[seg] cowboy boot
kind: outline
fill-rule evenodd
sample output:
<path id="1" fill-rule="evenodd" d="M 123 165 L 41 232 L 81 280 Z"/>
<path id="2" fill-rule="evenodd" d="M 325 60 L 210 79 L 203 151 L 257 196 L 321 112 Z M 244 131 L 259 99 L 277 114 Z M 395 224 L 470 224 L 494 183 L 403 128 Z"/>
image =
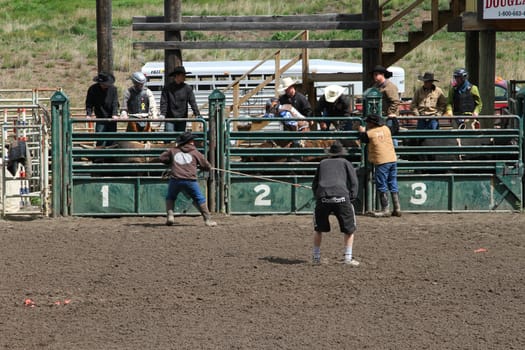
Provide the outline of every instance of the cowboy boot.
<path id="1" fill-rule="evenodd" d="M 373 216 L 378 217 L 389 217 L 390 215 L 389 209 L 388 194 L 385 192 L 378 192 L 379 199 L 381 208 L 381 210 L 373 213 Z"/>
<path id="2" fill-rule="evenodd" d="M 401 217 L 402 215 L 400 205 L 399 197 L 399 193 L 397 192 L 392 192 L 391 194 L 393 205 L 393 210 L 392 215 L 397 217 Z"/>
<path id="3" fill-rule="evenodd" d="M 174 211 L 173 213 L 174 201 L 172 200 L 166 200 L 167 219 L 166 224 L 168 226 L 170 226 L 174 224 Z"/>
<path id="4" fill-rule="evenodd" d="M 205 224 L 205 225 L 210 227 L 217 226 L 217 224 L 215 221 L 211 220 L 211 215 L 209 211 L 206 203 L 202 203 L 198 208 L 200 212 L 203 217 Z"/>

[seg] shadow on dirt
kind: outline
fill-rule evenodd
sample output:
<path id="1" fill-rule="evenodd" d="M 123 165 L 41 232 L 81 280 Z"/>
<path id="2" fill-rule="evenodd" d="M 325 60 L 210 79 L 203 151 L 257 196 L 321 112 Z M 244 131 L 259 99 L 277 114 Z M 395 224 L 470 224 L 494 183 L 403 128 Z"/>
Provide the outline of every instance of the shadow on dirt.
<path id="1" fill-rule="evenodd" d="M 260 258 L 260 260 L 264 260 L 273 263 L 277 264 L 288 265 L 303 264 L 307 261 L 303 260 L 297 259 L 289 259 L 277 257 L 270 256 L 266 257 Z"/>

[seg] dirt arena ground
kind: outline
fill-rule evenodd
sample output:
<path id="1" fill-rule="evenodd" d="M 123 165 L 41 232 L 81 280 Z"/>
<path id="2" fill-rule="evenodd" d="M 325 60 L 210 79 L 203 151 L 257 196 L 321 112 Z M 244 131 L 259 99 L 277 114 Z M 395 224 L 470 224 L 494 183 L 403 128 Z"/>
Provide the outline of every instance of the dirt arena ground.
<path id="1" fill-rule="evenodd" d="M 67 218 L 0 221 L 0 349 L 362 349 L 525 349 L 525 214 L 406 214 L 401 218 L 376 219 L 359 215 L 354 254 L 362 264 L 356 268 L 342 265 L 342 237 L 337 228 L 323 238 L 322 253 L 329 263 L 316 267 L 310 264 L 312 228 L 310 216 L 215 216 L 220 226 L 208 229 L 198 217 L 179 217 L 175 226 L 166 227 L 162 217 L 112 218 Z"/>

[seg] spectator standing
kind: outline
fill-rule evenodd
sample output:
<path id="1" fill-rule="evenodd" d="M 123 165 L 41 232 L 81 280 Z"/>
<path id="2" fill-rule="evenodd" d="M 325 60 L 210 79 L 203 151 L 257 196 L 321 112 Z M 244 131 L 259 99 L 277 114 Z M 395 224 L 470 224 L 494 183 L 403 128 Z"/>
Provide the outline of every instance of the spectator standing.
<path id="1" fill-rule="evenodd" d="M 170 165 L 171 172 L 166 197 L 166 204 L 167 218 L 166 225 L 170 226 L 174 224 L 174 206 L 178 195 L 182 192 L 186 194 L 192 199 L 194 204 L 201 214 L 204 220 L 206 226 L 217 226 L 216 222 L 212 220 L 205 198 L 200 189 L 197 179 L 197 173 L 199 168 L 205 171 L 209 171 L 211 166 L 202 153 L 197 150 L 194 141 L 194 135 L 190 132 L 185 132 L 176 138 L 177 147 L 166 149 L 160 156 L 160 161 L 165 164 Z"/>
<path id="2" fill-rule="evenodd" d="M 359 127 L 359 139 L 364 143 L 368 143 L 368 159 L 374 166 L 374 178 L 381 208 L 379 212 L 374 212 L 374 216 L 379 217 L 385 217 L 390 216 L 389 207 L 388 191 L 391 195 L 394 209 L 391 215 L 401 217 L 401 212 L 397 179 L 397 156 L 393 145 L 390 128 L 385 125 L 381 116 L 377 115 L 370 115 L 365 118 L 366 124 L 366 129 L 363 125 Z"/>
<path id="3" fill-rule="evenodd" d="M 119 105 L 118 100 L 118 92 L 116 87 L 114 86 L 115 78 L 113 74 L 105 72 L 101 72 L 93 78 L 94 83 L 88 89 L 85 102 L 86 114 L 86 118 L 91 118 L 94 112 L 96 118 L 111 118 L 115 120 L 119 119 L 118 114 Z M 95 132 L 117 132 L 117 123 L 114 121 L 100 121 L 95 123 Z M 113 141 L 99 141 L 96 142 L 96 146 L 109 146 L 113 144 Z"/>
<path id="4" fill-rule="evenodd" d="M 330 85 L 325 88 L 324 93 L 318 100 L 316 111 L 316 116 L 323 117 L 350 117 L 350 99 L 348 95 L 344 94 L 344 87 L 337 85 Z M 330 127 L 333 121 L 328 120 L 319 122 L 320 129 L 326 131 L 330 130 Z M 350 130 L 352 128 L 347 129 L 347 122 L 339 121 L 334 123 L 337 129 L 341 126 L 346 130 Z"/>
<path id="5" fill-rule="evenodd" d="M 192 88 L 187 84 L 185 82 L 186 75 L 192 72 L 187 72 L 183 66 L 178 66 L 167 77 L 174 77 L 174 81 L 165 86 L 161 93 L 160 106 L 160 118 L 188 118 L 188 103 L 193 111 L 194 118 L 199 118 L 200 114 Z M 173 121 L 165 122 L 165 131 L 168 132 L 178 131 L 182 132 L 186 130 L 186 120 L 181 121 Z"/>
<path id="6" fill-rule="evenodd" d="M 386 125 L 397 134 L 399 128 L 399 124 L 397 118 L 399 114 L 399 106 L 401 102 L 399 97 L 399 93 L 396 85 L 388 79 L 392 77 L 393 73 L 389 71 L 384 67 L 380 65 L 376 65 L 372 71 L 374 83 L 372 86 L 378 89 L 382 95 L 382 115 L 387 117 Z M 395 146 L 397 146 L 397 140 L 393 140 Z"/>
<path id="7" fill-rule="evenodd" d="M 158 114 L 157 107 L 154 95 L 150 89 L 144 86 L 147 80 L 145 76 L 142 72 L 134 72 L 130 78 L 134 86 L 129 87 L 124 93 L 121 113 L 120 115 L 121 119 L 127 119 L 130 113 L 132 119 L 149 118 L 157 119 Z M 142 121 L 129 121 L 126 131 L 144 131 L 148 132 L 151 131 L 151 127 L 150 122 Z"/>
<path id="8" fill-rule="evenodd" d="M 445 113 L 447 101 L 442 89 L 434 84 L 434 82 L 439 82 L 439 80 L 434 79 L 434 74 L 430 72 L 425 72 L 423 76 L 419 76 L 418 80 L 423 81 L 423 85 L 415 91 L 410 107 L 412 112 L 415 116 L 430 117 L 426 119 L 418 119 L 417 124 L 417 129 L 426 129 L 435 130 L 439 129 L 439 122 L 436 116 L 441 116 Z"/>
<path id="9" fill-rule="evenodd" d="M 340 143 L 336 142 L 330 148 L 327 153 L 329 158 L 322 160 L 318 166 L 312 184 L 312 189 L 316 202 L 314 213 L 314 221 L 313 256 L 312 260 L 314 264 L 321 264 L 321 250 L 322 234 L 331 230 L 329 218 L 331 214 L 335 215 L 338 221 L 340 230 L 344 235 L 344 263 L 353 266 L 358 266 L 359 262 L 353 258 L 353 249 L 354 233 L 357 227 L 355 213 L 352 201 L 356 199 L 358 194 L 358 179 L 355 170 L 350 162 L 344 158 L 346 152 Z"/>
<path id="10" fill-rule="evenodd" d="M 464 116 L 477 117 L 482 109 L 482 102 L 478 87 L 468 81 L 468 73 L 465 69 L 461 68 L 454 71 L 454 83 L 448 94 L 446 110 L 446 116 Z M 465 128 L 465 119 L 461 118 L 459 119 L 454 119 L 452 125 L 457 128 Z"/>

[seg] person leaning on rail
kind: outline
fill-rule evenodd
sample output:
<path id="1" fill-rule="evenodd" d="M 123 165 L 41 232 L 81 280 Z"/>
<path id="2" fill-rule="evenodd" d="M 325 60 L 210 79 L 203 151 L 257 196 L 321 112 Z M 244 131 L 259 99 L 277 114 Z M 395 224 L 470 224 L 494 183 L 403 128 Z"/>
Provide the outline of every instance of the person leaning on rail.
<path id="1" fill-rule="evenodd" d="M 465 116 L 466 118 L 453 119 L 452 124 L 455 128 L 465 128 L 465 123 L 469 117 L 477 117 L 482 109 L 482 102 L 478 87 L 470 82 L 468 79 L 468 73 L 465 69 L 461 68 L 455 70 L 453 76 L 454 80 L 453 85 L 449 91 L 445 116 Z M 480 122 L 474 121 L 474 126 Z"/>
<path id="2" fill-rule="evenodd" d="M 195 118 L 199 118 L 200 114 L 192 87 L 185 83 L 186 75 L 192 72 L 187 72 L 183 66 L 177 66 L 167 77 L 173 77 L 174 80 L 163 88 L 160 101 L 160 118 L 181 118 L 188 119 L 188 103 L 191 108 Z M 175 131 L 184 132 L 186 129 L 186 120 L 176 121 L 165 122 L 165 132 L 171 132 Z"/>
<path id="3" fill-rule="evenodd" d="M 361 142 L 368 143 L 368 159 L 374 166 L 374 178 L 381 208 L 381 210 L 372 214 L 377 217 L 385 217 L 390 216 L 388 194 L 390 191 L 393 204 L 393 216 L 401 216 L 401 212 L 397 179 L 397 158 L 392 139 L 390 128 L 384 124 L 382 117 L 378 115 L 370 115 L 365 118 L 366 126 L 359 126 L 359 138 Z"/>
<path id="4" fill-rule="evenodd" d="M 94 112 L 96 118 L 111 118 L 115 120 L 119 119 L 118 112 L 119 105 L 117 88 L 114 86 L 115 78 L 113 74 L 105 72 L 101 72 L 93 78 L 94 83 L 88 88 L 85 102 L 86 118 L 91 118 Z M 95 123 L 95 132 L 117 132 L 117 123 L 113 121 L 100 121 Z M 113 144 L 113 141 L 102 141 L 98 140 L 95 146 L 109 146 Z"/>
<path id="5" fill-rule="evenodd" d="M 438 116 L 442 116 L 445 112 L 447 103 L 445 95 L 440 87 L 436 86 L 435 82 L 439 82 L 440 81 L 434 78 L 434 74 L 430 72 L 425 72 L 423 76 L 418 76 L 418 80 L 422 81 L 423 85 L 416 89 L 410 106 L 411 111 L 415 116 L 430 117 L 426 119 L 417 119 L 417 129 L 426 129 L 435 130 L 439 129 L 439 122 L 437 118 Z"/>
<path id="6" fill-rule="evenodd" d="M 152 126 L 150 122 L 142 121 L 140 119 L 152 117 L 150 118 L 155 119 L 158 117 L 157 107 L 154 95 L 150 89 L 144 86 L 147 81 L 146 76 L 141 72 L 134 72 L 130 77 L 133 85 L 124 91 L 121 113 L 120 115 L 121 119 L 127 119 L 129 116 L 132 120 L 128 124 L 126 131 L 131 131 L 140 132 L 145 131 L 147 132 L 152 131 Z"/>
<path id="7" fill-rule="evenodd" d="M 316 109 L 316 116 L 321 117 L 350 117 L 350 97 L 344 93 L 344 87 L 337 85 L 329 85 L 324 90 L 323 95 L 319 98 Z M 352 130 L 351 124 L 343 121 L 338 121 L 334 122 L 329 120 L 323 120 L 318 123 L 321 130 L 326 131 L 330 130 L 331 124 L 333 123 L 336 129 L 340 129 L 341 127 L 345 130 Z"/>
<path id="8" fill-rule="evenodd" d="M 289 77 L 285 77 L 281 82 L 279 89 L 279 105 L 281 106 L 290 105 L 297 110 L 299 114 L 305 117 L 312 117 L 313 113 L 312 108 L 306 96 L 296 90 L 297 81 Z"/>

